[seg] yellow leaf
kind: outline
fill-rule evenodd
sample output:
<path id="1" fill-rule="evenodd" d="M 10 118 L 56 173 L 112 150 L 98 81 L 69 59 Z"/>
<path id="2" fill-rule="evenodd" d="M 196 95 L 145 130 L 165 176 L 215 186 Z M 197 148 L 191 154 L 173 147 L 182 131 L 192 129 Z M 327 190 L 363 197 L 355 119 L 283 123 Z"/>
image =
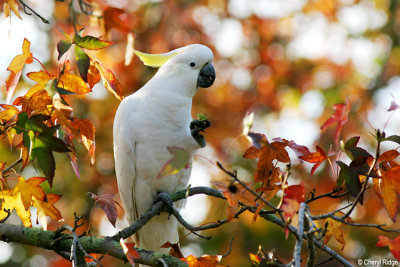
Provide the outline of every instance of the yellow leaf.
<path id="1" fill-rule="evenodd" d="M 323 225 L 326 225 L 326 231 L 325 235 L 324 242 L 326 245 L 328 243 L 332 235 L 335 237 L 335 238 L 342 246 L 341 250 L 343 250 L 345 246 L 346 243 L 343 235 L 341 227 L 345 225 L 341 222 L 335 220 L 331 218 L 328 218 L 324 220 Z M 339 217 L 344 215 L 344 213 L 342 212 L 338 212 L 334 214 Z M 352 222 L 351 218 L 346 218 L 345 220 L 349 222 Z"/>
<path id="2" fill-rule="evenodd" d="M 58 220 L 62 219 L 62 217 L 59 210 L 53 204 L 59 200 L 61 196 L 56 194 L 48 194 L 47 197 L 47 202 L 34 198 L 34 202 L 33 206 L 37 208 L 37 213 L 38 219 L 44 230 L 47 230 L 47 216 L 51 217 L 53 219 L 58 221 Z"/>
<path id="3" fill-rule="evenodd" d="M 48 73 L 44 71 L 41 71 L 37 72 L 33 72 L 27 73 L 27 76 L 32 80 L 37 82 L 37 84 L 30 88 L 28 92 L 24 95 L 27 97 L 29 97 L 31 96 L 38 91 L 44 89 L 46 84 L 49 82 L 47 81 L 54 79 L 55 77 Z"/>
<path id="4" fill-rule="evenodd" d="M 8 214 L 5 210 L 9 210 L 11 212 L 15 209 L 17 213 L 17 214 L 23 223 L 25 227 L 31 227 L 32 225 L 30 217 L 31 216 L 30 211 L 30 209 L 26 210 L 22 201 L 21 197 L 21 193 L 20 193 L 13 195 L 11 190 L 2 190 L 4 191 L 0 191 L 0 200 L 2 200 L 0 214 L 0 220 L 6 218 Z"/>
<path id="5" fill-rule="evenodd" d="M 39 185 L 47 179 L 43 177 L 32 177 L 27 180 L 26 181 L 24 177 L 20 176 L 19 178 L 18 176 L 18 182 L 14 189 L 12 194 L 15 195 L 19 193 L 21 194 L 21 199 L 25 208 L 25 210 L 28 210 L 31 205 L 33 198 L 34 197 L 40 200 L 42 200 L 45 198 L 45 194 L 43 190 Z"/>
<path id="6" fill-rule="evenodd" d="M 12 72 L 17 73 L 22 70 L 25 64 L 29 64 L 33 62 L 32 55 L 32 53 L 30 51 L 30 42 L 25 38 L 23 42 L 22 51 L 23 53 L 14 57 L 12 61 L 7 69 L 8 70 Z"/>
<path id="7" fill-rule="evenodd" d="M 64 73 L 59 80 L 57 87 L 62 88 L 73 93 L 80 95 L 88 93 L 92 91 L 90 87 L 86 84 L 84 80 L 78 76 L 70 73 Z"/>
<path id="8" fill-rule="evenodd" d="M 122 100 L 123 98 L 123 90 L 121 85 L 119 82 L 116 78 L 113 72 L 109 69 L 103 66 L 100 61 L 91 59 L 94 65 L 98 70 L 100 74 L 104 87 L 114 95 L 117 99 Z"/>
<path id="9" fill-rule="evenodd" d="M 18 8 L 18 4 L 17 4 L 16 0 L 5 0 L 4 5 L 4 17 L 8 17 L 10 14 L 10 9 L 15 13 L 18 18 L 22 19 L 19 12 Z"/>

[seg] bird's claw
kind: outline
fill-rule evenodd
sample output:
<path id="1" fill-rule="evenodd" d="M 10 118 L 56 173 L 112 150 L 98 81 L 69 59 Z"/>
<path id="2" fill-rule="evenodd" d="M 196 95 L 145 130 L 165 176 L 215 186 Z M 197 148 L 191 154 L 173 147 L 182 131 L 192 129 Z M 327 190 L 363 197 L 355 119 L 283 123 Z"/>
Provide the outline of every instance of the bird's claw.
<path id="1" fill-rule="evenodd" d="M 204 137 L 201 133 L 202 131 L 203 133 L 205 129 L 211 126 L 211 122 L 208 120 L 193 120 L 190 124 L 191 135 L 200 146 L 200 147 L 204 147 L 206 146 L 206 142 Z"/>
<path id="2" fill-rule="evenodd" d="M 163 202 L 164 206 L 165 206 L 166 210 L 169 214 L 169 217 L 173 212 L 174 208 L 173 206 L 173 202 L 169 194 L 165 192 L 159 192 L 154 202 L 155 203 L 159 201 Z"/>

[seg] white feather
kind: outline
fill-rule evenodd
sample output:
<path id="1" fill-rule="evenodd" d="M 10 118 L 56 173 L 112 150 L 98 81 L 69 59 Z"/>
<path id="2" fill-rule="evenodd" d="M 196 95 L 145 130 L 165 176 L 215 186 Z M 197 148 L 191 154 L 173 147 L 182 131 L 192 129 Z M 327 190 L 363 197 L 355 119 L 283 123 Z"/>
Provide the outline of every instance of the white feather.
<path id="1" fill-rule="evenodd" d="M 186 188 L 189 178 L 191 168 L 182 170 L 177 174 L 160 178 L 156 178 L 162 167 L 172 156 L 167 150 L 167 146 L 175 146 L 183 148 L 192 154 L 200 147 L 192 136 L 190 130 L 192 99 L 197 90 L 197 79 L 200 67 L 208 62 L 212 61 L 212 52 L 207 47 L 200 45 L 192 45 L 184 48 L 181 52 L 166 62 L 149 82 L 134 94 L 127 97 L 121 102 L 116 114 L 114 124 L 114 154 L 118 186 L 125 211 L 128 223 L 131 224 L 150 208 L 158 192 L 172 193 Z M 164 252 L 160 247 L 167 241 L 178 242 L 177 223 L 174 217 L 168 218 L 168 214 L 163 213 L 151 220 L 139 231 L 136 240 L 138 246 L 145 249 Z M 195 69 L 188 64 L 194 60 L 200 66 Z M 180 209 L 185 202 L 175 203 L 176 208 Z"/>

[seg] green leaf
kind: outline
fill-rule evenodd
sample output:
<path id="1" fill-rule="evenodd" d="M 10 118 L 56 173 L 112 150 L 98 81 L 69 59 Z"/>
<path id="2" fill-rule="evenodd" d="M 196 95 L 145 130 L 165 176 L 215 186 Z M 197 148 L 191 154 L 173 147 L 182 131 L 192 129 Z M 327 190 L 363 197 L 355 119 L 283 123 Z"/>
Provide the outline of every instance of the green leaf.
<path id="1" fill-rule="evenodd" d="M 197 117 L 198 120 L 203 121 L 208 120 L 208 116 L 205 114 L 198 114 Z"/>
<path id="2" fill-rule="evenodd" d="M 79 46 L 75 46 L 75 55 L 79 72 L 82 79 L 86 82 L 88 81 L 87 77 L 88 73 L 88 70 L 90 65 L 90 61 L 89 57 Z"/>
<path id="3" fill-rule="evenodd" d="M 101 40 L 95 37 L 90 36 L 86 36 L 82 37 L 78 35 L 75 35 L 73 39 L 73 43 L 79 46 L 79 47 L 91 50 L 98 50 L 109 46 L 113 43 L 110 42 Z"/>
<path id="4" fill-rule="evenodd" d="M 54 177 L 55 171 L 55 160 L 51 150 L 48 149 L 43 147 L 39 147 L 32 150 L 32 154 L 37 160 L 38 165 L 45 175 L 48 182 L 49 182 L 50 186 L 52 186 L 52 182 Z"/>
<path id="5" fill-rule="evenodd" d="M 352 197 L 357 197 L 359 193 L 361 190 L 361 183 L 359 179 L 359 175 L 358 171 L 348 166 L 344 163 L 340 161 L 336 161 L 340 168 L 339 177 L 337 184 L 341 186 L 344 180 L 346 187 Z"/>
<path id="6" fill-rule="evenodd" d="M 157 178 L 160 178 L 166 176 L 172 175 L 177 173 L 184 168 L 189 168 L 190 155 L 191 154 L 184 149 L 179 147 L 167 147 L 168 151 L 174 156 L 164 164 L 164 165 L 157 176 Z"/>
<path id="7" fill-rule="evenodd" d="M 399 144 L 400 144 L 400 136 L 396 135 L 391 135 L 391 136 L 381 139 L 381 141 L 390 141 L 395 142 Z"/>
<path id="8" fill-rule="evenodd" d="M 35 115 L 30 118 L 29 119 L 27 113 L 23 112 L 18 115 L 17 126 L 17 133 L 25 132 L 31 130 L 39 132 L 43 132 L 50 128 L 46 126 L 42 121 L 46 117 Z"/>
<path id="9" fill-rule="evenodd" d="M 57 50 L 59 55 L 58 56 L 58 60 L 60 60 L 63 55 L 69 50 L 72 44 L 69 40 L 60 40 L 57 44 Z"/>
<path id="10" fill-rule="evenodd" d="M 350 157 L 348 158 L 352 159 L 352 160 L 359 157 L 372 157 L 372 155 L 364 149 L 359 147 L 357 147 L 357 145 L 360 139 L 360 136 L 355 136 L 350 139 L 345 143 L 344 148 L 342 146 L 342 150 Z"/>
<path id="11" fill-rule="evenodd" d="M 50 134 L 46 133 L 42 133 L 38 135 L 37 139 L 38 139 L 43 142 L 43 143 L 49 150 L 57 152 L 61 152 L 61 153 L 65 152 L 69 152 L 71 151 L 65 143 L 60 139 Z"/>

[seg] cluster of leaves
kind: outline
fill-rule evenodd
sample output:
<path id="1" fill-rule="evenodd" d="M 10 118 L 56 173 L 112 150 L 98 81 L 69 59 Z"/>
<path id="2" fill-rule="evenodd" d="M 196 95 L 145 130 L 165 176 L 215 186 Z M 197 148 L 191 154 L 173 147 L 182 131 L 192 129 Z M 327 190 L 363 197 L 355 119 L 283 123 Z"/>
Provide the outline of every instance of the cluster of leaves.
<path id="1" fill-rule="evenodd" d="M 380 146 L 381 142 L 389 141 L 400 144 L 400 136 L 394 135 L 386 137 L 384 133 L 377 130 L 375 137 L 377 144 L 375 155 L 370 154 L 367 150 L 359 146 L 360 137 L 356 136 L 338 144 L 341 130 L 347 121 L 348 114 L 350 110 L 350 102 L 348 101 L 344 104 L 337 104 L 333 106 L 335 113 L 321 126 L 321 130 L 337 122 L 337 127 L 335 131 L 334 141 L 338 146 L 338 151 L 327 154 L 320 146 L 316 146 L 316 152 L 312 152 L 306 147 L 285 139 L 275 138 L 270 143 L 264 134 L 248 132 L 248 136 L 254 144 L 244 152 L 243 158 L 258 160 L 253 183 L 244 183 L 237 178 L 236 173 L 228 173 L 233 179 L 229 182 L 216 181 L 212 182 L 226 198 L 228 203 L 227 212 L 227 220 L 230 221 L 238 215 L 241 207 L 257 207 L 253 220 L 253 224 L 262 210 L 265 212 L 264 208 L 272 208 L 272 213 L 280 213 L 287 226 L 297 221 L 300 204 L 316 201 L 321 197 L 315 197 L 314 192 L 310 192 L 306 198 L 305 187 L 303 183 L 289 185 L 290 165 L 290 158 L 286 148 L 290 149 L 295 153 L 299 160 L 314 164 L 311 170 L 311 176 L 324 161 L 329 161 L 333 174 L 338 173 L 336 177 L 336 187 L 328 194 L 322 196 L 334 198 L 348 195 L 354 198 L 346 213 L 339 210 L 324 210 L 324 216 L 315 216 L 313 224 L 319 234 L 318 239 L 322 239 L 326 245 L 333 235 L 342 246 L 342 251 L 346 243 L 341 227 L 347 224 L 356 225 L 350 217 L 356 205 L 365 203 L 363 198 L 365 191 L 369 189 L 371 178 L 375 193 L 381 200 L 390 218 L 395 222 L 399 207 L 398 193 L 400 195 L 399 184 L 400 178 L 399 164 L 395 160 L 400 154 L 396 148 L 381 153 Z M 399 250 L 396 242 L 398 238 L 391 240 L 387 237 L 381 236 L 377 246 L 388 246 L 394 257 L 399 260 Z M 271 260 L 267 253 L 258 252 L 259 256 L 250 253 L 250 260 L 256 265 Z M 350 161 L 349 166 L 339 159 L 333 165 L 331 159 L 340 157 L 343 151 Z M 394 103 L 388 111 L 394 111 L 399 107 Z M 275 198 L 279 198 L 276 205 L 269 202 Z M 286 163 L 288 168 L 285 172 L 281 168 Z M 289 232 L 286 226 L 285 230 L 286 238 Z"/>
<path id="2" fill-rule="evenodd" d="M 22 222 L 27 227 L 31 227 L 30 211 L 29 207 L 37 207 L 38 218 L 43 228 L 47 228 L 46 215 L 58 221 L 62 218 L 59 211 L 53 205 L 62 196 L 51 194 L 45 194 L 40 184 L 46 180 L 52 187 L 56 165 L 54 153 L 65 153 L 70 160 L 75 173 L 79 178 L 79 171 L 74 140 L 81 142 L 88 152 L 92 165 L 95 161 L 95 129 L 90 120 L 76 118 L 73 114 L 73 109 L 68 102 L 68 96 L 73 95 L 82 95 L 91 92 L 94 85 L 102 80 L 105 87 L 119 99 L 123 99 L 121 86 L 111 71 L 103 66 L 99 61 L 88 56 L 82 49 L 96 50 L 108 47 L 110 43 L 91 36 L 81 36 L 82 32 L 78 32 L 69 44 L 67 40 L 62 40 L 58 43 L 59 53 L 59 60 L 74 43 L 76 60 L 80 76 L 74 74 L 69 61 L 65 61 L 61 67 L 61 71 L 56 75 L 49 73 L 46 69 L 26 74 L 28 78 L 36 82 L 24 95 L 16 98 L 12 104 L 9 103 L 15 92 L 25 64 L 30 64 L 36 59 L 30 51 L 30 42 L 25 38 L 22 47 L 22 54 L 15 56 L 7 70 L 11 72 L 6 81 L 7 97 L 8 104 L 0 104 L 1 135 L 7 136 L 11 147 L 21 150 L 21 158 L 16 162 L 22 164 L 21 172 L 28 164 L 32 163 L 42 171 L 45 177 L 32 177 L 26 180 L 17 172 L 18 181 L 13 190 L 9 188 L 8 178 L 11 174 L 10 169 L 6 169 L 6 164 L 2 163 L 4 175 L 2 182 L 0 219 L 5 219 L 9 213 L 15 209 Z"/>

